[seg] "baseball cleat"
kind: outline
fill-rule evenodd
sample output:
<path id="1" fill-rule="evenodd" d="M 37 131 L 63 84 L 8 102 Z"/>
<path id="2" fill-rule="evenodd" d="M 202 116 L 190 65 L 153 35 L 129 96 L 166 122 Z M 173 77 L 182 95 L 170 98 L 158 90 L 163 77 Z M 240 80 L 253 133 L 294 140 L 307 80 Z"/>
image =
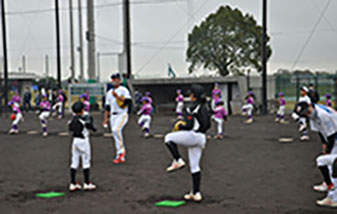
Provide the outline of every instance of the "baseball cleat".
<path id="1" fill-rule="evenodd" d="M 299 132 L 301 132 L 306 129 L 306 124 L 302 124 L 304 125 L 300 125 L 299 130 Z"/>
<path id="2" fill-rule="evenodd" d="M 276 117 L 275 122 L 279 122 L 280 120 L 281 119 L 277 118 Z"/>
<path id="3" fill-rule="evenodd" d="M 202 196 L 200 192 L 199 192 L 195 194 L 194 195 L 191 191 L 190 193 L 184 195 L 184 199 L 187 200 L 192 200 L 196 202 L 200 202 L 202 200 Z"/>
<path id="4" fill-rule="evenodd" d="M 75 184 L 71 183 L 69 187 L 69 191 L 72 191 L 81 190 L 82 188 L 80 184 L 76 183 Z"/>
<path id="5" fill-rule="evenodd" d="M 17 130 L 13 129 L 12 128 L 9 132 L 10 135 L 14 134 L 18 134 L 20 132 Z"/>
<path id="6" fill-rule="evenodd" d="M 287 122 L 283 119 L 279 121 L 281 122 L 279 123 L 283 124 L 287 124 Z"/>
<path id="7" fill-rule="evenodd" d="M 337 202 L 335 202 L 329 197 L 327 197 L 321 200 L 317 200 L 316 203 L 317 205 L 321 206 L 336 207 L 337 207 Z"/>
<path id="8" fill-rule="evenodd" d="M 303 141 L 308 141 L 309 140 L 309 136 L 308 135 L 304 135 L 300 137 L 300 140 Z"/>
<path id="9" fill-rule="evenodd" d="M 149 138 L 150 136 L 150 134 L 149 133 L 145 133 L 144 136 L 145 138 Z"/>
<path id="10" fill-rule="evenodd" d="M 126 153 L 124 151 L 122 154 L 116 155 L 118 156 L 114 159 L 113 163 L 116 164 L 125 163 L 125 157 Z"/>
<path id="11" fill-rule="evenodd" d="M 315 185 L 313 188 L 314 190 L 320 192 L 324 192 L 335 189 L 334 185 L 333 184 L 327 185 L 324 181 L 323 183 L 319 185 Z"/>
<path id="12" fill-rule="evenodd" d="M 92 184 L 94 183 L 90 183 L 88 184 L 84 183 L 83 186 L 83 190 L 95 190 L 96 189 L 96 185 Z"/>
<path id="13" fill-rule="evenodd" d="M 117 158 L 113 160 L 113 163 L 116 164 L 125 163 L 125 158 Z"/>
<path id="14" fill-rule="evenodd" d="M 224 137 L 221 135 L 218 135 L 214 136 L 214 139 L 222 139 Z"/>
<path id="15" fill-rule="evenodd" d="M 181 157 L 178 161 L 174 160 L 173 161 L 171 165 L 172 166 L 170 166 L 166 169 L 168 173 L 169 172 L 170 172 L 181 168 L 185 166 L 185 163 Z"/>
<path id="16" fill-rule="evenodd" d="M 244 122 L 247 124 L 249 124 L 253 122 L 253 121 L 252 117 L 251 119 L 249 119 L 246 121 Z"/>
<path id="17" fill-rule="evenodd" d="M 46 137 L 48 136 L 48 133 L 47 132 L 43 132 L 43 135 L 41 136 Z"/>

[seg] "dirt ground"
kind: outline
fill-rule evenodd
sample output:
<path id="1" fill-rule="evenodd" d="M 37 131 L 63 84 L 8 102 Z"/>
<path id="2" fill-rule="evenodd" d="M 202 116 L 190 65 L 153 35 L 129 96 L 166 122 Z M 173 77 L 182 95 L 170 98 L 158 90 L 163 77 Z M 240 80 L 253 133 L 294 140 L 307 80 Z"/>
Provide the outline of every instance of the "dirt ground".
<path id="1" fill-rule="evenodd" d="M 202 191 L 205 200 L 199 204 L 190 202 L 178 208 L 159 208 L 154 206 L 155 202 L 166 199 L 182 200 L 182 195 L 191 190 L 191 178 L 187 167 L 176 172 L 168 173 L 164 170 L 172 160 L 161 138 L 144 139 L 141 135 L 134 115 L 130 117 L 129 122 L 124 131 L 127 153 L 127 162 L 123 165 L 113 165 L 114 152 L 113 139 L 101 136 L 109 131 L 100 127 L 103 115 L 95 113 L 95 122 L 99 129 L 91 138 L 92 148 L 92 162 L 91 177 L 98 187 L 97 191 L 69 193 L 67 189 L 69 182 L 70 137 L 57 135 L 67 131 L 67 119 L 49 121 L 49 129 L 50 135 L 43 139 L 40 134 L 41 129 L 35 114 L 25 115 L 25 121 L 19 125 L 21 133 L 16 136 L 6 135 L 10 126 L 9 115 L 1 115 L 0 120 L 0 211 L 5 214 L 18 213 L 135 213 L 139 214 L 162 213 L 184 213 L 188 214 L 207 213 L 270 214 L 274 213 L 301 214 L 321 214 L 336 213 L 337 209 L 316 207 L 315 200 L 323 198 L 324 194 L 317 193 L 312 190 L 312 185 L 322 181 L 314 161 L 320 150 L 320 142 L 316 133 L 310 133 L 311 138 L 310 142 L 299 142 L 295 122 L 285 125 L 275 124 L 272 116 L 258 116 L 255 123 L 249 125 L 243 124 L 244 118 L 237 116 L 229 117 L 225 130 L 224 140 L 209 140 L 202 159 Z M 174 116 L 162 115 L 155 115 L 152 125 L 154 134 L 166 134 L 171 126 Z M 40 199 L 35 197 L 35 192 L 62 191 L 67 193 L 65 197 L 49 199 Z M 292 143 L 278 143 L 278 137 L 293 136 L 296 140 Z M 182 156 L 187 160 L 187 154 L 185 148 L 180 148 Z M 83 181 L 82 170 L 77 173 L 78 181 Z M 38 134 L 29 135 L 27 131 L 38 130 Z M 214 133 L 215 125 L 209 132 Z"/>

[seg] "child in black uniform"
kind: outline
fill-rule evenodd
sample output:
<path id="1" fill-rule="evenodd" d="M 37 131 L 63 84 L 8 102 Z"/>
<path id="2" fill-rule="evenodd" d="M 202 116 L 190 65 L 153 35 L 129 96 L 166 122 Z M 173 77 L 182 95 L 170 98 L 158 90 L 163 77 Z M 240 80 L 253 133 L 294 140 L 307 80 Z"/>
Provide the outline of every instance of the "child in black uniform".
<path id="1" fill-rule="evenodd" d="M 79 101 L 72 105 L 72 110 L 75 114 L 72 119 L 69 123 L 69 130 L 73 138 L 72 149 L 71 167 L 70 171 L 71 175 L 71 183 L 69 187 L 69 191 L 75 191 L 83 188 L 76 180 L 76 171 L 79 165 L 81 158 L 82 160 L 82 166 L 84 175 L 84 179 L 83 190 L 93 190 L 97 187 L 92 183 L 90 181 L 89 177 L 90 167 L 91 151 L 89 139 L 89 130 L 96 131 L 96 129 L 93 124 L 93 118 L 89 115 L 84 115 L 84 111 L 85 105 Z"/>

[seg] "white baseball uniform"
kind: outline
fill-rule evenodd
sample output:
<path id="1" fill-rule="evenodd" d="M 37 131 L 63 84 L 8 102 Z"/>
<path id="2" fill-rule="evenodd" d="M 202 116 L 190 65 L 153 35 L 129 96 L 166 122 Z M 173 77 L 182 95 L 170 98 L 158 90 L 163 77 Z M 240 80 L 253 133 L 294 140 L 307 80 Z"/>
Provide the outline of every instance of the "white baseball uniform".
<path id="1" fill-rule="evenodd" d="M 321 134 L 325 140 L 326 141 L 328 141 L 328 137 L 336 133 L 337 131 L 337 112 L 335 111 L 331 108 L 321 105 L 315 104 L 317 105 L 314 105 L 315 110 L 315 114 L 313 118 L 310 118 L 310 126 L 312 131 L 315 131 L 321 133 Z M 331 176 L 332 172 L 332 165 L 334 161 L 337 157 L 337 145 L 336 140 L 335 142 L 330 153 L 330 154 L 321 155 L 316 159 L 317 165 L 318 167 L 323 166 L 328 166 L 332 183 L 336 186 L 337 186 L 337 178 L 334 178 Z M 329 191 L 328 195 L 333 201 L 337 201 L 337 190 L 331 190 L 333 191 Z"/>
<path id="2" fill-rule="evenodd" d="M 113 96 L 112 92 L 115 91 L 115 92 L 118 96 L 122 96 L 126 99 L 131 99 L 130 93 L 128 89 L 122 86 L 117 87 L 119 88 L 114 88 L 109 90 L 106 95 L 106 105 L 110 105 L 110 123 L 113 136 L 115 141 L 115 145 L 117 156 L 125 152 L 125 148 L 123 140 L 122 131 L 124 127 L 128 121 L 128 106 L 124 107 L 126 108 L 121 108 L 117 103 L 117 99 Z"/>

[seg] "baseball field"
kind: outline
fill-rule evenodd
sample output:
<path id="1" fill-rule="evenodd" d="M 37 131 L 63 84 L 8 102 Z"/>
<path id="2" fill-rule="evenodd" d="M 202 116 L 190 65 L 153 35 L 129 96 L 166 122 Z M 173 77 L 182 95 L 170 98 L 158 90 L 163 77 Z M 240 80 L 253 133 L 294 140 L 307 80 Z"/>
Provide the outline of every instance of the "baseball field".
<path id="1" fill-rule="evenodd" d="M 119 214 L 182 213 L 190 214 L 205 213 L 269 214 L 276 213 L 299 214 L 328 214 L 337 213 L 336 209 L 322 208 L 315 205 L 315 200 L 323 198 L 324 194 L 313 192 L 312 185 L 323 181 L 315 164 L 315 157 L 320 153 L 320 142 L 316 133 L 310 133 L 310 142 L 300 142 L 298 138 L 297 127 L 293 121 L 286 125 L 274 124 L 274 116 L 257 116 L 253 124 L 247 125 L 243 123 L 245 118 L 237 116 L 229 117 L 225 127 L 225 137 L 221 140 L 209 139 L 201 161 L 202 171 L 201 189 L 204 199 L 201 203 L 189 202 L 178 208 L 155 207 L 155 203 L 162 200 L 182 200 L 182 196 L 191 190 L 191 178 L 187 167 L 175 172 L 167 173 L 165 169 L 171 162 L 171 158 L 163 142 L 162 136 L 169 131 L 174 119 L 173 115 L 155 115 L 152 124 L 152 133 L 155 137 L 144 139 L 136 122 L 137 118 L 133 114 L 124 130 L 125 142 L 127 150 L 126 163 L 122 165 L 114 165 L 111 160 L 115 157 L 113 139 L 107 135 L 110 131 L 101 127 L 103 115 L 97 112 L 94 116 L 98 132 L 91 136 L 92 154 L 91 179 L 99 187 L 93 192 L 82 191 L 71 193 L 67 190 L 70 178 L 69 171 L 71 138 L 66 135 L 69 116 L 62 120 L 50 119 L 48 125 L 49 137 L 42 138 L 40 125 L 34 113 L 25 114 L 25 121 L 19 124 L 20 135 L 10 136 L 6 133 L 10 127 L 9 115 L 3 114 L 0 119 L 0 212 L 5 214 L 28 213 L 111 213 Z M 51 191 L 66 193 L 61 197 L 47 199 L 37 198 L 35 194 Z M 281 143 L 277 140 L 281 137 L 294 137 L 294 143 Z M 77 172 L 78 179 L 82 184 L 83 178 L 81 170 Z M 188 161 L 186 150 L 181 148 L 181 155 Z M 215 134 L 215 125 L 208 133 Z"/>

